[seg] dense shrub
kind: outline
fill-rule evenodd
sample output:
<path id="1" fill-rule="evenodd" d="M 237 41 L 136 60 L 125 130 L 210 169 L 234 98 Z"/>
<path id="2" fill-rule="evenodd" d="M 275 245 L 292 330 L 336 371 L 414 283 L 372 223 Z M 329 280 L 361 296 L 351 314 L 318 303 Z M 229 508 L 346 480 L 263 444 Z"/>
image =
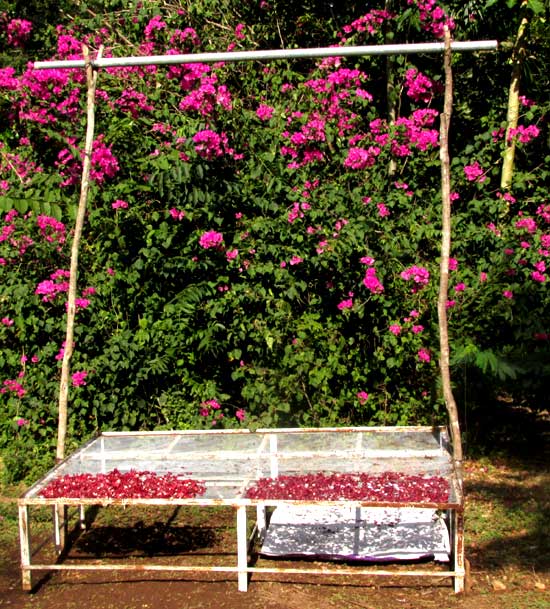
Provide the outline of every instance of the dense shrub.
<path id="1" fill-rule="evenodd" d="M 97 97 L 97 125 L 92 164 L 93 185 L 80 258 L 78 310 L 70 403 L 72 437 L 77 439 L 97 429 L 253 425 L 399 424 L 445 420 L 438 384 L 437 300 L 440 229 L 438 118 L 441 105 L 441 59 L 407 56 L 389 62 L 380 58 L 289 62 L 108 68 L 100 71 Z M 29 66 L 19 73 L 8 66 L 0 70 L 2 98 L 0 283 L 1 393 L 0 440 L 5 446 L 23 434 L 50 442 L 55 428 L 71 230 L 78 198 L 84 128 L 85 80 L 82 69 L 38 71 Z M 455 366 L 470 365 L 509 378 L 527 369 L 526 353 L 534 361 L 548 354 L 546 260 L 550 246 L 550 205 L 546 196 L 547 172 L 530 157 L 531 146 L 542 153 L 543 106 L 526 98 L 517 140 L 519 159 L 513 190 L 501 193 L 498 188 L 505 119 L 505 91 L 493 91 L 496 100 L 477 121 L 468 114 L 459 84 L 457 122 L 453 132 L 454 230 L 449 316 Z M 258 9 L 221 10 L 208 3 L 175 4 L 149 2 L 114 4 L 110 15 L 82 14 L 52 30 L 54 58 L 81 56 L 81 43 L 105 47 L 105 55 L 157 54 L 255 48 L 277 44 L 275 21 L 287 22 L 292 40 L 312 44 L 322 15 L 304 10 L 301 23 L 278 2 L 261 2 Z M 405 12 L 373 10 L 342 25 L 343 14 L 326 16 L 326 44 L 368 44 L 393 38 L 432 39 L 450 19 L 432 2 L 407 2 Z M 394 92 L 395 122 L 386 119 L 388 64 Z M 478 129 L 466 142 L 460 138 L 460 124 Z M 461 77 L 460 57 L 455 59 L 458 83 Z"/>

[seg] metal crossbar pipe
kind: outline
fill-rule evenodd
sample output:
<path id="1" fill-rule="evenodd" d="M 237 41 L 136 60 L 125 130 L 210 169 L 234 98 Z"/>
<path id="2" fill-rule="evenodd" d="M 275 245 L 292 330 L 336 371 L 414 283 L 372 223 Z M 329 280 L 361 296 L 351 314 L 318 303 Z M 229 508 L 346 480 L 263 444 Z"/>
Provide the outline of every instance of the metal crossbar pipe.
<path id="1" fill-rule="evenodd" d="M 329 47 L 250 51 L 224 52 L 212 52 L 191 54 L 121 57 L 108 57 L 90 61 L 93 68 L 142 66 L 147 65 L 164 65 L 202 63 L 277 60 L 309 58 L 362 56 L 431 53 L 444 53 L 444 42 L 397 44 L 341 47 Z M 480 41 L 459 41 L 451 43 L 451 49 L 455 52 L 490 51 L 498 48 L 498 42 L 494 40 L 482 40 Z M 85 60 L 34 61 L 34 69 L 54 69 L 85 68 Z"/>

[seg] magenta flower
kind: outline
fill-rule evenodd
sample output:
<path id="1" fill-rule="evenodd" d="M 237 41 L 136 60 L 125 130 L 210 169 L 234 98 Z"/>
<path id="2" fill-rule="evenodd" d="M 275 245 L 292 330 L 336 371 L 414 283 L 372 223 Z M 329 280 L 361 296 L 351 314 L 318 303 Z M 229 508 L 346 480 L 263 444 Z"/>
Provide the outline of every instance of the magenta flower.
<path id="1" fill-rule="evenodd" d="M 351 309 L 353 306 L 353 300 L 354 299 L 350 298 L 342 301 L 337 305 L 337 308 L 342 311 L 344 310 Z"/>
<path id="2" fill-rule="evenodd" d="M 423 348 L 422 348 L 420 349 L 419 349 L 417 354 L 419 361 L 423 362 L 428 363 L 431 361 L 431 357 L 430 353 L 427 349 Z"/>
<path id="3" fill-rule="evenodd" d="M 128 203 L 125 201 L 121 200 L 117 200 L 112 203 L 112 208 L 115 209 L 127 209 L 128 207 Z"/>
<path id="4" fill-rule="evenodd" d="M 223 242 L 223 236 L 221 233 L 214 231 L 208 231 L 203 233 L 199 239 L 199 245 L 205 249 L 216 248 L 220 246 Z"/>
<path id="5" fill-rule="evenodd" d="M 412 331 L 414 334 L 418 334 L 422 332 L 424 330 L 424 326 L 419 324 L 417 325 L 413 325 L 412 327 Z"/>
<path id="6" fill-rule="evenodd" d="M 382 217 L 387 217 L 390 215 L 390 211 L 389 211 L 384 203 L 379 203 L 377 204 L 379 216 Z"/>
<path id="7" fill-rule="evenodd" d="M 256 114 L 259 119 L 265 121 L 269 120 L 273 116 L 274 110 L 274 108 L 270 106 L 264 104 L 260 104 L 256 111 Z"/>
<path id="8" fill-rule="evenodd" d="M 401 326 L 397 324 L 393 324 L 389 326 L 389 331 L 396 336 L 398 336 L 401 332 Z"/>
<path id="9" fill-rule="evenodd" d="M 363 283 L 368 290 L 375 294 L 380 293 L 384 291 L 384 287 L 379 280 L 376 275 L 376 269 L 372 267 L 367 268 Z"/>
<path id="10" fill-rule="evenodd" d="M 169 210 L 169 212 L 170 216 L 174 219 L 180 221 L 185 217 L 185 212 L 181 210 L 175 209 L 177 208 L 173 208 Z"/>
<path id="11" fill-rule="evenodd" d="M 477 161 L 472 164 L 464 167 L 464 171 L 467 181 L 475 181 L 481 183 L 486 180 L 483 170 Z"/>
<path id="12" fill-rule="evenodd" d="M 23 418 L 19 418 L 16 422 L 19 427 L 21 427 L 25 426 L 29 424 L 29 421 Z"/>
<path id="13" fill-rule="evenodd" d="M 234 249 L 232 250 L 227 250 L 226 253 L 226 258 L 228 261 L 233 260 L 237 258 L 239 253 L 238 249 Z"/>
<path id="14" fill-rule="evenodd" d="M 512 291 L 510 290 L 504 290 L 503 292 L 503 296 L 508 299 L 513 299 L 514 295 Z"/>
<path id="15" fill-rule="evenodd" d="M 86 385 L 86 381 L 85 380 L 88 374 L 87 371 L 77 371 L 71 375 L 72 383 L 73 386 L 76 387 Z"/>
<path id="16" fill-rule="evenodd" d="M 246 415 L 246 413 L 244 409 L 241 408 L 237 410 L 235 414 L 236 418 L 240 421 L 242 421 L 245 419 Z"/>
<path id="17" fill-rule="evenodd" d="M 356 395 L 358 399 L 360 404 L 363 405 L 366 403 L 369 397 L 368 393 L 364 391 L 359 391 Z"/>
<path id="18" fill-rule="evenodd" d="M 4 317 L 3 319 L 2 317 L 1 323 L 6 326 L 11 326 L 14 324 L 14 320 L 8 317 Z"/>
<path id="19" fill-rule="evenodd" d="M 402 279 L 408 281 L 412 279 L 414 283 L 421 287 L 427 285 L 429 281 L 430 277 L 429 271 L 425 268 L 414 265 L 402 271 L 400 275 Z"/>

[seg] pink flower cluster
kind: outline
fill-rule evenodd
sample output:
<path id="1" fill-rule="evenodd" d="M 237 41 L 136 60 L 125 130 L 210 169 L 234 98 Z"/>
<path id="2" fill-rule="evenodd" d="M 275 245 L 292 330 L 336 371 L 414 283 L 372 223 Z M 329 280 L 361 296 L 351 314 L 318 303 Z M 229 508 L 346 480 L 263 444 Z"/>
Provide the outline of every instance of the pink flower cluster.
<path id="1" fill-rule="evenodd" d="M 25 42 L 28 40 L 32 31 L 32 24 L 30 21 L 22 19 L 11 19 L 6 26 L 6 36 L 8 45 L 18 48 L 23 47 Z"/>
<path id="2" fill-rule="evenodd" d="M 369 267 L 366 270 L 365 275 L 363 279 L 363 284 L 368 290 L 374 294 L 379 294 L 383 292 L 384 288 L 382 284 L 378 278 L 376 274 L 376 270 L 373 265 L 375 261 L 370 257 L 366 256 L 361 258 L 361 262 Z"/>
<path id="3" fill-rule="evenodd" d="M 412 280 L 414 282 L 415 286 L 423 287 L 429 283 L 430 275 L 429 271 L 425 268 L 414 265 L 402 271 L 400 275 L 402 279 L 408 281 Z M 416 287 L 412 291 L 416 291 Z"/>
<path id="4" fill-rule="evenodd" d="M 0 393 L 4 394 L 8 392 L 15 393 L 18 398 L 22 398 L 27 392 L 24 388 L 18 381 L 12 379 L 8 379 L 3 382 L 4 387 L 0 388 Z"/>
<path id="5" fill-rule="evenodd" d="M 361 33 L 366 32 L 371 35 L 376 34 L 381 28 L 385 21 L 394 18 L 394 14 L 384 10 L 373 9 L 366 14 L 357 19 L 350 24 L 343 27 L 341 38 L 345 41 L 345 35 L 349 35 L 355 33 Z"/>
<path id="6" fill-rule="evenodd" d="M 56 299 L 57 294 L 67 292 L 69 288 L 69 282 L 65 280 L 70 277 L 70 271 L 59 269 L 50 275 L 50 279 L 40 282 L 34 293 L 37 295 L 42 295 L 42 302 L 51 302 Z"/>
<path id="7" fill-rule="evenodd" d="M 530 125 L 526 127 L 522 125 L 518 125 L 518 127 L 509 130 L 508 135 L 508 142 L 515 138 L 521 143 L 525 144 L 530 142 L 540 134 L 540 129 L 535 125 Z"/>
<path id="8" fill-rule="evenodd" d="M 344 162 L 344 166 L 353 169 L 361 170 L 374 165 L 378 156 L 380 155 L 381 149 L 377 146 L 371 146 L 367 149 L 359 147 L 353 147 L 349 149 L 347 157 Z"/>
<path id="9" fill-rule="evenodd" d="M 202 234 L 199 239 L 199 245 L 205 249 L 218 248 L 222 245 L 223 241 L 223 235 L 216 231 L 207 231 Z"/>
<path id="10" fill-rule="evenodd" d="M 468 181 L 475 181 L 481 183 L 485 181 L 486 177 L 483 170 L 478 162 L 476 161 L 472 164 L 464 167 L 464 173 Z"/>
<path id="11" fill-rule="evenodd" d="M 405 74 L 405 80 L 406 94 L 415 101 L 421 101 L 425 103 L 429 103 L 433 97 L 434 93 L 436 90 L 436 83 L 428 77 L 415 68 L 410 68 Z"/>
<path id="12" fill-rule="evenodd" d="M 61 246 L 61 245 L 65 243 L 66 237 L 66 228 L 63 223 L 55 218 L 45 215 L 37 215 L 37 224 L 39 228 L 41 236 L 50 243 L 55 243 Z"/>
<path id="13" fill-rule="evenodd" d="M 72 381 L 72 385 L 75 387 L 86 385 L 86 380 L 85 380 L 88 374 L 87 371 L 76 371 L 78 372 L 74 372 L 71 376 Z"/>
<path id="14" fill-rule="evenodd" d="M 418 6 L 421 25 L 423 29 L 431 33 L 438 38 L 443 37 L 444 33 L 444 27 L 447 26 L 450 31 L 454 30 L 455 26 L 454 22 L 444 11 L 441 7 L 437 6 L 437 0 L 408 0 L 408 5 L 414 5 Z"/>
<path id="15" fill-rule="evenodd" d="M 265 104 L 260 104 L 256 111 L 256 115 L 260 120 L 267 121 L 272 117 L 274 112 L 274 108 Z"/>
<path id="16" fill-rule="evenodd" d="M 195 150 L 200 157 L 210 160 L 222 156 L 226 154 L 235 158 L 239 156 L 234 154 L 234 150 L 228 146 L 228 139 L 225 133 L 219 134 L 209 129 L 198 131 L 192 138 L 195 145 Z"/>

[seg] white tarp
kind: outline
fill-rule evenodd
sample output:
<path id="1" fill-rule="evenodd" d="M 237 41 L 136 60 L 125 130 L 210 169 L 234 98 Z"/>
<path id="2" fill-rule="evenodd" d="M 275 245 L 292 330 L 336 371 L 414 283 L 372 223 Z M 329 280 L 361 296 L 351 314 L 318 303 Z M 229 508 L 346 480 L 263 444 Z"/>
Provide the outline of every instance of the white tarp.
<path id="1" fill-rule="evenodd" d="M 382 562 L 428 559 L 444 562 L 449 562 L 450 545 L 449 534 L 444 518 L 434 509 L 384 508 L 379 507 L 357 508 L 325 507 L 319 506 L 307 507 L 283 505 L 276 508 L 272 514 L 261 551 L 262 555 L 273 558 L 282 557 L 297 558 L 302 557 L 332 560 L 356 560 Z"/>

